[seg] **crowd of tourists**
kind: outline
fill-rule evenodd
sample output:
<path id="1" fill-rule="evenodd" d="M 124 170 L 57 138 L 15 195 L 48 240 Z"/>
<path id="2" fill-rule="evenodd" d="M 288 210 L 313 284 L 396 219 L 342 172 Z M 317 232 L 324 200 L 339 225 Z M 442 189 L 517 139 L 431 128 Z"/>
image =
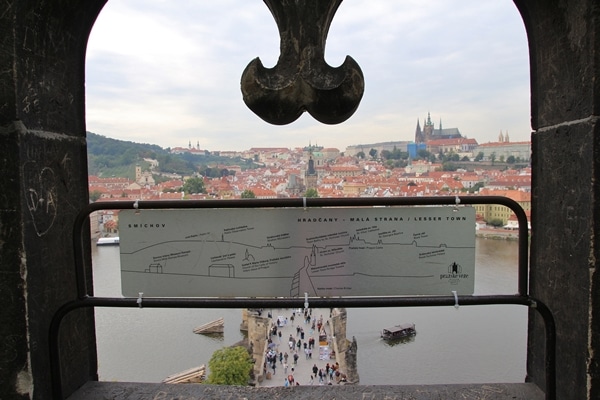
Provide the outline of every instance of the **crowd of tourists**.
<path id="1" fill-rule="evenodd" d="M 267 316 L 271 319 L 267 349 L 263 370 L 263 374 L 267 379 L 264 385 L 269 386 L 279 385 L 280 381 L 284 386 L 311 385 L 330 385 L 334 383 L 346 383 L 346 375 L 341 372 L 338 362 L 329 362 L 329 357 L 334 355 L 333 351 L 321 354 L 319 346 L 328 346 L 327 334 L 325 327 L 326 323 L 321 314 L 319 317 L 313 316 L 313 310 L 309 308 L 304 310 L 298 309 L 292 311 L 290 316 L 280 316 L 274 317 L 270 311 Z M 316 353 L 314 359 L 319 361 L 313 361 L 313 352 Z"/>

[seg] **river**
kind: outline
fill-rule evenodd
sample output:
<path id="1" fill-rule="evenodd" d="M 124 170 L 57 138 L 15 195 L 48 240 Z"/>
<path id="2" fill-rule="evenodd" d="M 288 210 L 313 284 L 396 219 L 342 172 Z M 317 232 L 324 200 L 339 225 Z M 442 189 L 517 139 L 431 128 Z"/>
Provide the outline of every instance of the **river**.
<path id="1" fill-rule="evenodd" d="M 526 306 L 487 306 L 437 307 L 362 309 L 348 309 L 347 336 L 357 340 L 360 383 L 365 385 L 523 382 L 525 377 L 527 318 Z M 244 336 L 239 330 L 241 311 L 226 309 L 200 309 L 96 308 L 97 343 L 100 381 L 160 382 L 167 376 L 202 364 L 206 364 L 215 350 L 238 342 Z M 513 294 L 517 292 L 517 242 L 476 238 L 475 294 Z M 97 296 L 120 296 L 119 247 L 93 247 L 94 291 Z M 380 329 L 404 322 L 414 322 L 418 333 L 411 342 L 391 346 L 381 340 L 379 336 Z M 193 328 L 221 317 L 225 318 L 225 333 L 221 338 L 194 334 Z"/>

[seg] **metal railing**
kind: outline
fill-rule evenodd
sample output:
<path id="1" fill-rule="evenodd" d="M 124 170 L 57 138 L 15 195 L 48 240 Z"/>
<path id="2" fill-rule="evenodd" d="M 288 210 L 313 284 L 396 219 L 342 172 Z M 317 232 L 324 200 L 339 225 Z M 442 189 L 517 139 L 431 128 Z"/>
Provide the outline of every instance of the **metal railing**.
<path id="1" fill-rule="evenodd" d="M 94 297 L 87 283 L 84 249 L 90 243 L 84 243 L 83 230 L 90 214 L 97 210 L 166 209 L 216 209 L 342 207 L 465 205 L 493 204 L 506 206 L 514 212 L 518 221 L 518 293 L 511 295 L 412 296 L 310 298 L 311 307 L 319 308 L 352 307 L 370 308 L 405 307 L 454 306 L 457 300 L 461 306 L 480 305 L 523 305 L 536 310 L 545 322 L 545 399 L 556 400 L 556 367 L 555 362 L 556 336 L 554 318 L 549 308 L 540 301 L 530 296 L 528 292 L 528 222 L 524 211 L 518 203 L 509 198 L 497 196 L 445 196 L 441 197 L 347 198 L 314 198 L 203 200 L 98 202 L 89 205 L 77 215 L 73 230 L 73 241 L 77 286 L 77 298 L 64 304 L 54 314 L 49 331 L 49 344 L 53 398 L 63 399 L 60 361 L 59 332 L 62 319 L 73 310 L 83 308 L 108 307 L 139 308 L 138 298 Z M 143 308 L 227 308 L 231 309 L 254 308 L 302 308 L 305 298 L 151 298 L 143 297 Z"/>

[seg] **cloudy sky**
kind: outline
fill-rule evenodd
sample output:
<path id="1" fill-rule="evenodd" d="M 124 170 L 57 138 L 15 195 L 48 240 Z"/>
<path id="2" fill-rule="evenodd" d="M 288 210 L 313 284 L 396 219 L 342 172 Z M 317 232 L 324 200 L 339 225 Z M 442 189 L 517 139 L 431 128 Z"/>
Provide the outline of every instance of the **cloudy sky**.
<path id="1" fill-rule="evenodd" d="M 86 75 L 87 130 L 109 137 L 170 147 L 187 146 L 189 142 L 208 150 L 242 150 L 254 147 L 300 147 L 311 143 L 343 150 L 349 145 L 413 139 L 417 120 L 423 121 L 429 112 L 437 128 L 441 119 L 444 128 L 458 128 L 463 135 L 482 143 L 496 141 L 500 132 L 509 133 L 511 141 L 530 141 L 529 67 L 526 35 L 521 19 L 511 0 L 345 0 L 339 8 L 329 31 L 326 50 L 326 62 L 333 67 L 339 66 L 348 54 L 358 62 L 365 77 L 365 92 L 359 108 L 351 118 L 339 125 L 323 125 L 306 113 L 289 126 L 273 126 L 263 121 L 245 106 L 240 89 L 240 77 L 247 64 L 258 56 L 267 68 L 275 65 L 279 55 L 279 39 L 277 27 L 266 5 L 260 0 L 109 0 L 97 20 L 88 43 Z"/>

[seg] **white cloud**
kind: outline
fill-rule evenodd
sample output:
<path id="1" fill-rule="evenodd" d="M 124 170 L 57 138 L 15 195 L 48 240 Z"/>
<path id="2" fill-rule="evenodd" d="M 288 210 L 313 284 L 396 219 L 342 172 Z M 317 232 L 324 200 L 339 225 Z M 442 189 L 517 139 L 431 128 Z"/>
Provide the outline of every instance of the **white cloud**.
<path id="1" fill-rule="evenodd" d="M 111 137 L 159 144 L 164 147 L 185 146 L 190 140 L 212 150 L 244 149 L 259 146 L 301 147 L 309 142 L 342 149 L 353 144 L 393 140 L 412 140 L 417 119 L 423 120 L 429 111 L 436 125 L 441 117 L 444 127 L 458 127 L 463 134 L 483 142 L 495 140 L 499 132 L 508 130 L 512 140 L 529 140 L 529 75 L 525 31 L 515 6 L 508 0 L 433 0 L 427 1 L 349 0 L 342 3 L 333 21 L 327 41 L 326 60 L 333 67 L 340 65 L 348 54 L 362 67 L 366 83 L 365 94 L 357 112 L 345 123 L 333 126 L 320 124 L 306 114 L 289 126 L 271 126 L 254 115 L 243 103 L 239 85 L 242 71 L 253 58 L 260 57 L 266 67 L 275 65 L 279 55 L 279 39 L 276 25 L 266 6 L 260 1 L 234 0 L 183 2 L 160 0 L 110 0 L 100 14 L 89 41 L 87 60 L 87 130 Z"/>

